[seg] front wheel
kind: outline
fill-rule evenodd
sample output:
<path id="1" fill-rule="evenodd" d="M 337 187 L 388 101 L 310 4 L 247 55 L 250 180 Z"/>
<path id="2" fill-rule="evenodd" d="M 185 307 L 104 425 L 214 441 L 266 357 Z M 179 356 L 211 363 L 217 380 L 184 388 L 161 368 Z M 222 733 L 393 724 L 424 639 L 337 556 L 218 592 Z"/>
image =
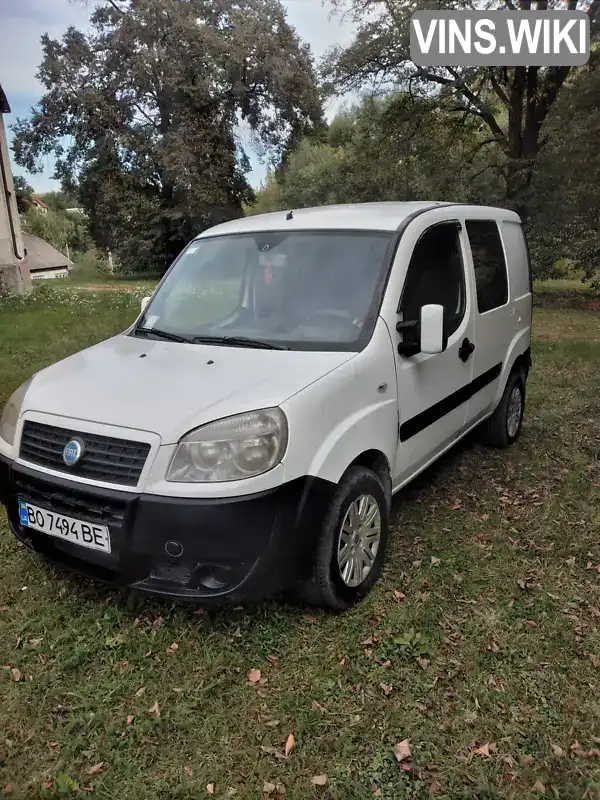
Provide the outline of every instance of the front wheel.
<path id="1" fill-rule="evenodd" d="M 525 407 L 525 375 L 519 371 L 511 374 L 508 379 L 501 401 L 493 414 L 484 425 L 483 434 L 484 442 L 492 447 L 506 448 L 513 444 L 517 439 L 521 431 Z"/>
<path id="2" fill-rule="evenodd" d="M 381 478 L 374 472 L 361 466 L 353 466 L 346 473 L 340 482 L 324 520 L 320 536 L 313 557 L 312 576 L 302 589 L 302 596 L 310 604 L 338 611 L 346 610 L 361 600 L 370 590 L 381 574 L 389 532 L 389 504 Z"/>

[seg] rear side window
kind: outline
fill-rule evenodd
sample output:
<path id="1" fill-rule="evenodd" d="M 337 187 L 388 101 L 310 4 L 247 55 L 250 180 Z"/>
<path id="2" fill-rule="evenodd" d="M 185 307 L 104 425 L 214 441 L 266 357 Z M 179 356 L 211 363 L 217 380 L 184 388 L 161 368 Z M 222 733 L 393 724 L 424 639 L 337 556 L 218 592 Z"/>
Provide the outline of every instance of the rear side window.
<path id="1" fill-rule="evenodd" d="M 506 304 L 508 300 L 508 287 L 507 268 L 498 226 L 495 222 L 484 220 L 470 220 L 465 223 L 472 253 L 474 268 L 479 312 L 483 313 Z"/>

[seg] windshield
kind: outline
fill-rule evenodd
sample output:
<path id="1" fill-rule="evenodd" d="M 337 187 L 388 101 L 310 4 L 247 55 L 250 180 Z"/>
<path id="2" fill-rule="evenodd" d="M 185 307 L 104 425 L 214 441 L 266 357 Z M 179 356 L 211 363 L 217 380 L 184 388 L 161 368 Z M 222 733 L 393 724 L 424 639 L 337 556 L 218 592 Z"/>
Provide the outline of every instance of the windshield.
<path id="1" fill-rule="evenodd" d="M 142 317 L 135 331 L 151 329 L 186 340 L 210 341 L 220 339 L 222 344 L 243 344 L 244 338 L 259 344 L 281 345 L 294 349 L 359 350 L 371 336 L 385 277 L 386 255 L 392 235 L 378 232 L 262 232 L 206 238 L 192 242 L 177 260 Z"/>

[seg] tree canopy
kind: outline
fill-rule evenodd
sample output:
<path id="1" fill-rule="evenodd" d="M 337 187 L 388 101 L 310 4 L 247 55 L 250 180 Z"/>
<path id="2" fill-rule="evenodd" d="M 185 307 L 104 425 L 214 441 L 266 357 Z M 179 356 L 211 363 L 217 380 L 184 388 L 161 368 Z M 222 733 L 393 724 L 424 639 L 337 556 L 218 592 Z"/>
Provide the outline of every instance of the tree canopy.
<path id="1" fill-rule="evenodd" d="M 429 5 L 425 0 L 329 0 L 335 10 L 352 15 L 357 33 L 348 46 L 333 48 L 322 61 L 317 78 L 310 49 L 289 24 L 280 0 L 102 0 L 92 8 L 90 34 L 70 28 L 60 42 L 45 36 L 39 76 L 46 92 L 29 118 L 17 121 L 14 147 L 17 163 L 34 173 L 43 156 L 53 153 L 63 191 L 45 196 L 57 214 L 74 205 L 85 208 L 91 236 L 98 249 L 111 251 L 122 270 L 161 273 L 193 235 L 216 223 L 250 213 L 321 204 L 386 200 L 438 199 L 508 206 L 518 211 L 527 225 L 537 275 L 550 275 L 558 258 L 572 258 L 590 277 L 597 270 L 600 253 L 599 150 L 597 140 L 600 101 L 599 53 L 595 49 L 586 67 L 423 68 L 409 60 L 410 14 Z M 563 7 L 557 0 L 489 0 L 488 7 L 518 14 Z M 323 117 L 323 99 L 352 90 L 360 99 L 327 123 Z M 267 179 L 256 194 L 248 181 L 250 147 L 270 165 Z M 580 0 L 590 19 L 593 38 L 600 35 L 600 0 Z M 470 9 L 468 0 L 440 0 L 439 9 Z M 30 186 L 17 189 L 25 211 Z M 568 0 L 570 10 L 578 7 L 577 0 Z"/>
<path id="2" fill-rule="evenodd" d="M 40 157 L 50 152 L 56 156 L 56 174 L 66 191 L 75 191 L 89 218 L 91 234 L 98 245 L 111 250 L 131 270 L 164 270 L 184 244 L 207 226 L 241 215 L 243 204 L 253 200 L 253 192 L 245 176 L 250 166 L 239 126 L 246 126 L 275 163 L 283 158 L 291 141 L 321 125 L 322 106 L 310 52 L 287 22 L 280 0 L 242 0 L 234 5 L 225 0 L 132 0 L 100 4 L 92 13 L 90 35 L 70 27 L 60 42 L 45 35 L 39 77 L 46 91 L 30 118 L 17 121 L 14 147 L 17 163 L 35 173 Z"/>
<path id="3" fill-rule="evenodd" d="M 435 97 L 440 108 L 453 115 L 478 118 L 486 129 L 488 142 L 498 150 L 490 165 L 503 179 L 505 203 L 527 218 L 531 196 L 531 183 L 538 156 L 544 144 L 542 128 L 571 70 L 567 66 L 494 68 L 484 67 L 418 67 L 410 60 L 410 18 L 413 12 L 431 8 L 429 0 L 414 0 L 410 4 L 399 0 L 332 0 L 334 5 L 352 16 L 357 26 L 357 35 L 347 48 L 336 47 L 330 53 L 323 71 L 332 88 L 339 90 L 355 89 L 367 86 L 380 90 L 401 86 L 412 92 Z M 485 8 L 528 13 L 566 6 L 558 0 L 489 0 Z M 587 10 L 593 36 L 600 31 L 600 0 L 583 0 L 580 7 Z M 471 0 L 441 0 L 435 5 L 438 10 L 473 9 Z M 568 0 L 567 8 L 578 9 L 578 0 Z"/>

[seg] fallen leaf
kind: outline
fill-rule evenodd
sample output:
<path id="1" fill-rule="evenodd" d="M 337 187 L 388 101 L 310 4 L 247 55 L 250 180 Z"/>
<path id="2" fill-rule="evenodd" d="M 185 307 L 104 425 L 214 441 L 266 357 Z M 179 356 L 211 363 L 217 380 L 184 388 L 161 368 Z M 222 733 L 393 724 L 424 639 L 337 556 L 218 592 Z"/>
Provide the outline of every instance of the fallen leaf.
<path id="1" fill-rule="evenodd" d="M 418 662 L 422 669 L 425 670 L 427 669 L 431 662 L 430 660 L 423 658 L 418 658 Z"/>
<path id="2" fill-rule="evenodd" d="M 276 788 L 274 784 L 270 782 L 266 782 L 263 784 L 263 788 L 262 790 L 263 794 L 267 794 L 268 795 L 274 793 Z"/>
<path id="3" fill-rule="evenodd" d="M 17 668 L 12 668 L 11 671 L 12 677 L 15 682 L 17 682 L 21 680 L 21 673 L 19 669 Z"/>
<path id="4" fill-rule="evenodd" d="M 295 741 L 294 734 L 290 733 L 286 742 L 284 752 L 285 756 L 289 756 L 295 746 Z"/>
<path id="5" fill-rule="evenodd" d="M 270 664 L 275 665 L 276 665 L 278 661 L 278 657 L 274 655 L 268 655 L 267 658 L 267 660 Z"/>
<path id="6" fill-rule="evenodd" d="M 479 756 L 483 758 L 490 758 L 490 747 L 489 742 L 473 750 L 473 755 Z"/>
<path id="7" fill-rule="evenodd" d="M 555 744 L 552 744 L 551 746 L 553 754 L 558 757 L 562 757 L 565 755 L 565 751 L 559 746 Z"/>
<path id="8" fill-rule="evenodd" d="M 142 686 L 135 692 L 135 696 L 138 697 L 140 697 L 145 693 L 146 689 L 144 686 Z"/>
<path id="9" fill-rule="evenodd" d="M 315 786 L 326 786 L 328 782 L 328 775 L 316 775 L 311 778 L 311 783 Z"/>
<path id="10" fill-rule="evenodd" d="M 251 669 L 248 674 L 248 683 L 251 685 L 256 685 L 260 681 L 261 677 L 261 671 L 258 669 Z"/>
<path id="11" fill-rule="evenodd" d="M 213 795 L 215 786 L 214 783 L 210 783 L 206 785 L 206 790 L 209 795 Z"/>
<path id="12" fill-rule="evenodd" d="M 386 696 L 392 693 L 393 687 L 391 684 L 380 683 L 380 686 Z"/>
<path id="13" fill-rule="evenodd" d="M 50 780 L 42 783 L 42 788 L 49 791 L 53 789 L 53 785 L 54 785 L 52 780 Z"/>
<path id="14" fill-rule="evenodd" d="M 538 779 L 535 783 L 532 788 L 532 792 L 539 794 L 545 794 L 546 792 L 546 788 L 542 781 Z"/>
<path id="15" fill-rule="evenodd" d="M 327 708 L 322 705 L 316 701 L 312 700 L 312 708 L 321 712 L 322 713 L 328 713 Z"/>
<path id="16" fill-rule="evenodd" d="M 599 667 L 600 665 L 600 659 L 596 655 L 592 653 L 587 654 L 591 662 L 594 667 Z"/>
<path id="17" fill-rule="evenodd" d="M 411 757 L 412 753 L 409 740 L 405 739 L 399 743 L 394 746 L 394 754 L 396 759 L 399 763 L 406 759 L 408 759 Z"/>
<path id="18" fill-rule="evenodd" d="M 58 748 L 58 742 L 53 741 L 49 741 L 47 744 L 47 746 L 53 749 Z"/>
<path id="19" fill-rule="evenodd" d="M 575 556 L 573 556 L 567 559 L 566 559 L 565 563 L 570 566 L 574 566 L 575 564 L 576 559 Z"/>
<path id="20" fill-rule="evenodd" d="M 491 640 L 486 649 L 491 652 L 495 653 L 499 653 L 500 652 L 500 648 L 497 643 L 493 640 Z"/>
<path id="21" fill-rule="evenodd" d="M 131 725 L 132 724 L 134 720 L 134 716 L 132 715 L 128 715 L 127 718 L 127 725 Z"/>
<path id="22" fill-rule="evenodd" d="M 431 556 L 431 566 L 436 566 L 440 564 L 441 563 L 441 559 L 437 557 L 433 556 Z"/>
<path id="23" fill-rule="evenodd" d="M 344 666 L 346 663 L 346 659 L 344 656 L 338 663 L 339 666 Z"/>
<path id="24" fill-rule="evenodd" d="M 381 797 L 382 793 L 381 788 L 378 787 L 375 791 L 374 794 L 375 797 Z"/>
<path id="25" fill-rule="evenodd" d="M 164 621 L 164 617 L 160 616 L 154 620 L 152 624 L 152 629 L 156 630 L 161 626 Z"/>
<path id="26" fill-rule="evenodd" d="M 286 794 L 286 790 L 284 785 L 280 783 L 276 783 L 276 792 L 281 796 L 285 795 Z"/>
<path id="27" fill-rule="evenodd" d="M 417 569 L 421 567 L 422 561 L 423 560 L 416 560 L 412 562 L 412 566 L 416 568 Z"/>
<path id="28" fill-rule="evenodd" d="M 392 665 L 390 660 L 388 659 L 389 660 L 381 661 L 377 662 L 379 666 L 386 668 L 390 668 Z"/>
<path id="29" fill-rule="evenodd" d="M 144 653 L 144 657 L 150 657 L 148 656 L 152 655 L 152 650 L 150 650 Z"/>
<path id="30" fill-rule="evenodd" d="M 188 766 L 184 767 L 184 771 L 185 771 L 187 775 L 191 777 L 193 774 L 193 769 L 190 767 L 186 767 Z"/>
<path id="31" fill-rule="evenodd" d="M 166 648 L 166 654 L 170 655 L 174 653 L 178 650 L 179 646 L 177 642 L 175 640 L 171 645 Z"/>
<path id="32" fill-rule="evenodd" d="M 158 702 L 155 702 L 153 706 L 150 708 L 148 713 L 154 714 L 157 718 L 161 716 Z"/>
<path id="33" fill-rule="evenodd" d="M 433 781 L 428 785 L 428 790 L 429 794 L 434 796 L 443 795 L 444 793 L 443 787 L 441 785 L 438 781 Z"/>
<path id="34" fill-rule="evenodd" d="M 104 762 L 99 762 L 87 770 L 86 769 L 86 774 L 89 775 L 93 775 L 97 774 L 102 770 L 104 766 Z"/>
<path id="35" fill-rule="evenodd" d="M 405 599 L 405 594 L 399 590 L 395 590 L 394 593 L 395 600 L 399 602 Z"/>

